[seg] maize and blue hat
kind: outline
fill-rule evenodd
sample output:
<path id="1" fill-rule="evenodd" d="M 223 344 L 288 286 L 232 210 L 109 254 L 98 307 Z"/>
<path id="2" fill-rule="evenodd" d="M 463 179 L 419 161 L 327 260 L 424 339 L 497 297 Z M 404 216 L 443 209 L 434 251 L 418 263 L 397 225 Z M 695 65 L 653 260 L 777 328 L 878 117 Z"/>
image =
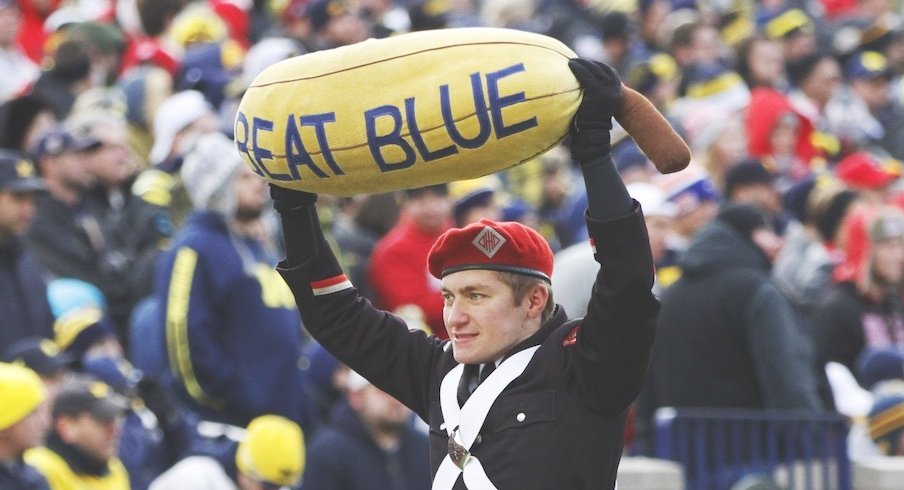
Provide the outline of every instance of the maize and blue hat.
<path id="1" fill-rule="evenodd" d="M 13 364 L 0 363 L 0 430 L 6 429 L 18 423 L 36 409 L 46 398 L 46 389 L 42 380 L 34 371 L 26 367 Z"/>
<path id="2" fill-rule="evenodd" d="M 240 442 L 236 454 L 237 468 L 241 473 L 266 483 L 285 486 L 293 486 L 299 481 L 305 465 L 305 448 L 303 431 L 295 422 L 277 415 L 264 415 L 256 418 L 248 425 L 245 439 Z"/>
<path id="3" fill-rule="evenodd" d="M 888 455 L 894 455 L 898 453 L 901 434 L 904 429 L 904 394 L 896 393 L 877 397 L 869 413 L 868 424 L 869 435 L 877 445 L 882 453 Z"/>
<path id="4" fill-rule="evenodd" d="M 54 324 L 55 341 L 64 352 L 73 353 L 78 359 L 86 352 L 89 347 L 104 338 L 114 336 L 113 330 L 101 309 L 89 306 L 71 310 L 57 319 Z"/>

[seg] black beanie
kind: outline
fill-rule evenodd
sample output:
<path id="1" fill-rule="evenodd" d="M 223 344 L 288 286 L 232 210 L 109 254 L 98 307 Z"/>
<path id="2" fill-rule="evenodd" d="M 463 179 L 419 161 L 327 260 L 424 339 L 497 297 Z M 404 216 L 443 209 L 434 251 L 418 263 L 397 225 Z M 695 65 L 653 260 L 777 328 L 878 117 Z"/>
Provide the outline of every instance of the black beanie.
<path id="1" fill-rule="evenodd" d="M 815 226 L 821 237 L 825 241 L 832 241 L 850 205 L 858 196 L 856 192 L 849 190 L 842 190 L 832 197 L 825 210 L 820 213 L 815 213 L 814 220 Z"/>
<path id="2" fill-rule="evenodd" d="M 721 208 L 716 219 L 728 225 L 741 234 L 745 239 L 751 240 L 753 231 L 759 228 L 769 227 L 765 214 L 760 209 L 753 205 L 736 203 L 728 203 Z"/>

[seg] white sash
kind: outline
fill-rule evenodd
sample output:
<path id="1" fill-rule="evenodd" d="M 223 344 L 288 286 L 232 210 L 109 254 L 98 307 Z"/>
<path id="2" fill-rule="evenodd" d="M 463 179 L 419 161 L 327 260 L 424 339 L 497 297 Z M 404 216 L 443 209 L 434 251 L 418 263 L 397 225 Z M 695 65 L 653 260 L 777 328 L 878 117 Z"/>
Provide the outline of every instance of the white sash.
<path id="1" fill-rule="evenodd" d="M 465 365 L 459 364 L 446 375 L 441 383 L 440 392 L 440 401 L 446 433 L 469 452 L 476 439 L 494 402 L 505 388 L 515 379 L 523 373 L 539 346 L 535 346 L 514 354 L 499 365 L 472 393 L 463 406 L 458 406 L 457 391 Z M 488 478 L 479 460 L 471 455 L 464 464 L 464 470 L 460 469 L 447 453 L 440 466 L 433 481 L 432 490 L 451 490 L 462 472 L 466 487 L 470 490 L 497 490 Z"/>

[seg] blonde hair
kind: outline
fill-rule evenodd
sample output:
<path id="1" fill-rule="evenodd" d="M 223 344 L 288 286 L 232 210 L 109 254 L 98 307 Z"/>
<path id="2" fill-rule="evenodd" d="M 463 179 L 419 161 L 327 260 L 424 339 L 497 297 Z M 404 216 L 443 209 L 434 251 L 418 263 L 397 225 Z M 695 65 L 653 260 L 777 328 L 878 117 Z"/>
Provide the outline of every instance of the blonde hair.
<path id="1" fill-rule="evenodd" d="M 539 277 L 510 272 L 501 271 L 497 271 L 500 280 L 510 287 L 513 291 L 514 303 L 516 306 L 520 305 L 528 293 L 536 286 L 544 287 L 548 292 L 547 302 L 541 317 L 541 324 L 546 323 L 552 316 L 556 304 L 553 295 L 553 291 L 549 282 Z"/>

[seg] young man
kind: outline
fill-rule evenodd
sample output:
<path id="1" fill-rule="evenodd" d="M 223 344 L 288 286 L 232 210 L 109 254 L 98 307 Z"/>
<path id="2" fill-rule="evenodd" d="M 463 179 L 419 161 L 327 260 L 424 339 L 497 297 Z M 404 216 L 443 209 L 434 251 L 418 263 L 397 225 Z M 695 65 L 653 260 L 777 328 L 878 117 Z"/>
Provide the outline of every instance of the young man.
<path id="1" fill-rule="evenodd" d="M 578 59 L 569 63 L 585 91 L 571 131 L 571 152 L 581 165 L 588 191 L 587 223 L 601 267 L 585 319 L 571 322 L 552 299 L 550 286 L 553 258 L 549 245 L 537 232 L 519 223 L 483 221 L 448 231 L 437 240 L 428 257 L 429 272 L 442 281 L 445 325 L 451 339 L 443 341 L 409 329 L 402 319 L 369 306 L 344 277 L 321 231 L 312 194 L 272 187 L 276 208 L 281 214 L 288 256 L 279 269 L 293 291 L 307 329 L 338 358 L 376 386 L 401 401 L 428 423 L 433 490 L 510 488 L 529 489 L 613 489 L 622 449 L 626 410 L 643 384 L 659 306 L 652 293 L 653 265 L 642 213 L 629 196 L 609 156 L 611 117 L 621 100 L 621 85 L 616 73 L 608 66 Z M 482 369 L 486 381 L 470 393 Z"/>
<path id="2" fill-rule="evenodd" d="M 3 326 L 0 330 L 0 352 L 5 351 L 18 341 L 33 336 L 52 337 L 53 316 L 47 298 L 46 273 L 26 246 L 24 238 L 35 214 L 35 195 L 46 189 L 32 162 L 19 153 L 9 150 L 0 150 L 0 316 L 3 320 Z"/>
<path id="3" fill-rule="evenodd" d="M 332 413 L 331 420 L 318 431 L 309 447 L 309 465 L 304 475 L 303 490 L 365 490 L 369 489 L 422 490 L 429 487 L 431 480 L 427 455 L 427 435 L 412 423 L 412 412 L 397 400 L 371 384 L 358 373 L 348 372 L 345 398 Z"/>
<path id="4" fill-rule="evenodd" d="M 44 446 L 31 449 L 25 453 L 25 462 L 36 467 L 49 483 L 51 490 L 73 490 L 89 488 L 101 488 L 111 490 L 126 490 L 130 488 L 127 471 L 117 456 L 120 431 L 127 403 L 106 384 L 89 378 L 72 377 L 63 384 L 53 403 L 51 428 Z"/>

